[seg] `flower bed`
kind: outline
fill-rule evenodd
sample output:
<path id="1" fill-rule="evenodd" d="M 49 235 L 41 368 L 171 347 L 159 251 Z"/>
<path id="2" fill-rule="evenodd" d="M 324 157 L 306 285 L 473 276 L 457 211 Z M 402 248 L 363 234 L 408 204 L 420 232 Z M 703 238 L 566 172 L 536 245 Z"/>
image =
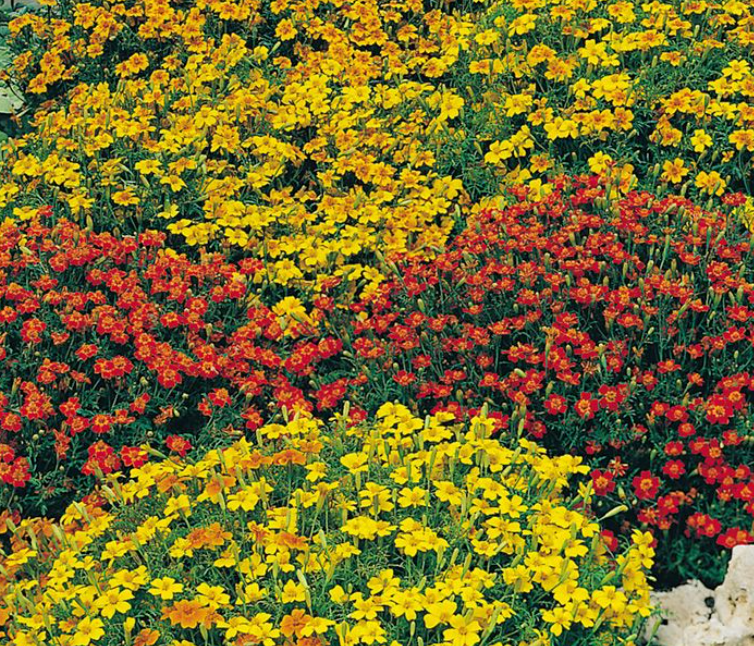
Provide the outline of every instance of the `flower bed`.
<path id="1" fill-rule="evenodd" d="M 728 549 L 754 540 L 754 455 L 749 398 L 754 387 L 750 229 L 754 229 L 750 180 L 754 135 L 751 2 L 596 2 L 592 0 L 428 1 L 190 0 L 42 1 L 43 9 L 16 18 L 8 25 L 15 63 L 0 78 L 23 89 L 28 109 L 15 120 L 22 135 L 3 145 L 0 183 L 0 504 L 10 513 L 60 515 L 67 502 L 88 495 L 103 476 L 147 463 L 147 444 L 180 455 L 222 447 L 295 410 L 326 420 L 348 400 L 353 418 L 374 414 L 384 401 L 401 401 L 417 415 L 449 410 L 459 421 L 490 403 L 507 434 L 528 434 L 555 453 L 580 455 L 589 466 L 597 514 L 627 502 L 630 513 L 605 520 L 617 536 L 651 528 L 659 542 L 659 573 L 666 584 L 691 575 L 719 581 Z"/>
<path id="2" fill-rule="evenodd" d="M 163 248 L 164 235 L 149 233 L 133 239 L 87 233 L 70 222 L 47 227 L 40 218 L 4 226 L 6 286 L 0 301 L 5 348 L 24 348 L 21 354 L 6 351 L 2 376 L 3 494 L 10 507 L 33 513 L 59 510 L 79 493 L 90 492 L 98 476 L 145 462 L 144 442 L 182 455 L 193 446 L 218 447 L 287 410 L 312 413 L 325 420 L 347 400 L 357 403 L 351 414 L 374 413 L 383 400 L 400 400 L 419 415 L 448 409 L 460 419 L 485 403 L 494 405 L 504 427 L 539 440 L 556 453 L 576 452 L 589 464 L 599 512 L 629 502 L 632 512 L 608 523 L 617 534 L 639 527 L 655 530 L 662 558 L 658 573 L 669 581 L 689 575 L 719 578 L 731 547 L 752 541 L 754 479 L 750 405 L 752 352 L 750 310 L 754 289 L 744 276 L 751 263 L 748 234 L 737 220 L 742 201 L 734 196 L 725 211 L 706 211 L 683 199 L 632 193 L 619 201 L 605 203 L 605 189 L 596 178 L 561 179 L 540 202 L 522 188 L 506 209 L 485 211 L 434 262 L 382 263 L 379 271 L 390 276 L 373 295 L 353 301 L 354 284 L 335 278 L 304 302 L 281 294 L 252 259 L 235 265 L 212 253 L 195 262 Z"/>
<path id="3" fill-rule="evenodd" d="M 255 445 L 243 440 L 226 449 L 209 452 L 197 462 L 167 460 L 135 468 L 126 482 L 112 477 L 102 493 L 110 502 L 108 509 L 72 505 L 59 524 L 44 531 L 28 520 L 14 530 L 15 550 L 2 560 L 0 627 L 15 644 L 46 638 L 81 646 L 115 642 L 132 645 L 226 641 L 235 644 L 294 642 L 309 644 L 445 643 L 460 646 L 490 643 L 634 644 L 640 619 L 649 613 L 646 572 L 653 558 L 652 537 L 635 531 L 631 545 L 612 552 L 586 508 L 592 491 L 579 457 L 550 457 L 529 440 L 512 441 L 509 449 L 490 437 L 498 422 L 483 415 L 462 426 L 445 413 L 421 421 L 400 405 L 385 404 L 368 424 L 349 425 L 347 412 L 328 428 L 305 416 L 258 429 Z"/>

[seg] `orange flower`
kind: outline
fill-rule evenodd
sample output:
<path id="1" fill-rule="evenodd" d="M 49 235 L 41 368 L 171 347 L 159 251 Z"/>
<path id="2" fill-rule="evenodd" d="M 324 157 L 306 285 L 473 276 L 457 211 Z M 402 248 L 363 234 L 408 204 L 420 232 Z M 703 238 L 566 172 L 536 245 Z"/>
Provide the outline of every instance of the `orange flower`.
<path id="1" fill-rule="evenodd" d="M 312 618 L 311 616 L 305 613 L 303 609 L 297 608 L 292 611 L 289 615 L 284 616 L 281 622 L 280 627 L 281 632 L 285 637 L 290 638 L 294 635 L 298 638 L 301 638 L 303 629 L 308 625 Z"/>
<path id="2" fill-rule="evenodd" d="M 294 449 L 286 449 L 286 450 L 279 452 L 272 456 L 273 462 L 275 465 L 284 466 L 282 465 L 293 464 L 302 465 L 306 463 L 306 456 L 302 453 Z"/>
<path id="3" fill-rule="evenodd" d="M 172 625 L 179 625 L 183 628 L 195 628 L 206 620 L 209 613 L 209 609 L 202 606 L 202 604 L 196 600 L 182 600 L 163 610 L 163 618 L 168 618 Z"/>
<path id="4" fill-rule="evenodd" d="M 156 630 L 148 628 L 144 628 L 137 634 L 134 640 L 134 646 L 151 646 L 155 644 L 160 635 L 160 632 Z"/>

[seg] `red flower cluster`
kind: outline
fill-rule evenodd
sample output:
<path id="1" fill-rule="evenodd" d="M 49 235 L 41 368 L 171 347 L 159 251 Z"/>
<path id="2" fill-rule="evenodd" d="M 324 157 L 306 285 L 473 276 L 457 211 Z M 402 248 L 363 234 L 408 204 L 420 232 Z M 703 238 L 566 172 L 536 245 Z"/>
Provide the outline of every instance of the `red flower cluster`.
<path id="1" fill-rule="evenodd" d="M 318 300 L 324 309 L 313 307 L 309 324 L 288 323 L 284 332 L 276 314 L 266 306 L 247 306 L 247 297 L 256 292 L 254 277 L 263 266 L 253 258 L 232 264 L 219 254 L 207 254 L 195 261 L 164 249 L 165 235 L 150 231 L 131 238 L 90 233 L 63 219 L 54 225 L 34 219 L 20 224 L 2 224 L 0 230 L 0 439 L 11 453 L 3 453 L 2 479 L 13 487 L 22 487 L 30 481 L 29 462 L 45 483 L 16 496 L 29 512 L 47 512 L 88 486 L 80 479 L 143 463 L 147 456 L 137 447 L 144 442 L 160 442 L 177 434 L 203 437 L 232 428 L 256 429 L 274 410 L 323 409 L 337 404 L 361 377 L 324 384 L 315 377 L 319 367 L 342 353 L 341 339 L 319 334 L 317 326 L 333 304 L 326 296 Z M 167 447 L 183 455 L 192 444 L 171 440 Z"/>
<path id="2" fill-rule="evenodd" d="M 29 481 L 30 477 L 29 464 L 27 458 L 16 456 L 14 449 L 6 444 L 0 444 L 0 478 L 4 483 L 13 487 L 22 487 Z"/>

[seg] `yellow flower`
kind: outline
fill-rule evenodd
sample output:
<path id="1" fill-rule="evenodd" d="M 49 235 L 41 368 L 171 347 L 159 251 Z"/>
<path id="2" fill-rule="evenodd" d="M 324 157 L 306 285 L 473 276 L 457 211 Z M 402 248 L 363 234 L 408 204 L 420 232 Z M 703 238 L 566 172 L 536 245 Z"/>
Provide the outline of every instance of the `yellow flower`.
<path id="1" fill-rule="evenodd" d="M 93 618 L 86 616 L 76 626 L 76 630 L 70 642 L 71 646 L 87 646 L 91 643 L 96 641 L 103 637 L 105 633 L 103 620 L 97 618 Z"/>
<path id="2" fill-rule="evenodd" d="M 399 494 L 398 503 L 402 508 L 415 507 L 422 507 L 427 506 L 427 491 L 420 487 L 415 487 L 411 488 L 405 487 L 400 490 Z"/>
<path id="3" fill-rule="evenodd" d="M 689 169 L 685 167 L 685 164 L 683 160 L 679 158 L 675 158 L 674 160 L 667 160 L 663 162 L 663 171 L 661 178 L 663 181 L 673 183 L 679 183 L 689 173 Z"/>
<path id="4" fill-rule="evenodd" d="M 589 158 L 588 163 L 590 171 L 595 174 L 603 174 L 614 162 L 613 158 L 608 154 L 599 151 Z"/>
<path id="5" fill-rule="evenodd" d="M 696 129 L 693 134 L 691 138 L 691 142 L 694 148 L 694 151 L 698 153 L 704 152 L 712 143 L 712 138 L 702 129 Z"/>
<path id="6" fill-rule="evenodd" d="M 702 170 L 697 176 L 695 180 L 695 185 L 703 192 L 719 196 L 723 194 L 727 184 L 717 171 L 707 172 Z"/>
<path id="7" fill-rule="evenodd" d="M 186 494 L 182 494 L 177 497 L 171 497 L 166 504 L 164 512 L 165 516 L 181 515 L 188 517 L 191 513 L 191 502 Z"/>
<path id="8" fill-rule="evenodd" d="M 134 167 L 137 171 L 143 175 L 156 174 L 161 174 L 161 165 L 159 161 L 155 159 L 146 159 L 135 163 Z"/>
<path id="9" fill-rule="evenodd" d="M 163 616 L 171 621 L 172 626 L 179 625 L 183 628 L 195 628 L 206 619 L 209 613 L 209 609 L 205 607 L 199 600 L 183 600 L 177 602 L 171 606 L 163 609 Z"/>
<path id="10" fill-rule="evenodd" d="M 150 594 L 157 596 L 163 600 L 172 600 L 175 595 L 183 591 L 184 587 L 182 583 L 179 583 L 171 577 L 154 578 L 151 583 Z"/>
<path id="11" fill-rule="evenodd" d="M 508 36 L 523 35 L 535 29 L 536 25 L 537 15 L 528 13 L 515 18 L 508 27 Z"/>
<path id="12" fill-rule="evenodd" d="M 174 175 L 169 175 L 160 179 L 160 184 L 169 186 L 172 192 L 178 192 L 187 185 L 180 176 Z"/>
<path id="13" fill-rule="evenodd" d="M 735 145 L 737 150 L 741 152 L 744 148 L 750 152 L 754 152 L 754 129 L 741 129 L 735 131 L 729 135 L 729 142 Z"/>
<path id="14" fill-rule="evenodd" d="M 377 514 L 383 511 L 390 511 L 395 507 L 391 501 L 391 493 L 388 488 L 372 482 L 368 482 L 363 490 L 359 492 L 360 504 L 362 508 L 366 508 L 373 513 Z"/>
<path id="15" fill-rule="evenodd" d="M 337 604 L 343 604 L 349 601 L 349 595 L 345 591 L 340 585 L 337 585 L 329 591 L 329 595 L 332 601 Z"/>
<path id="16" fill-rule="evenodd" d="M 500 35 L 499 32 L 493 29 L 487 29 L 475 35 L 474 40 L 477 43 L 481 45 L 489 45 L 497 41 Z"/>
<path id="17" fill-rule="evenodd" d="M 447 481 L 434 481 L 433 484 L 435 487 L 435 494 L 440 501 L 449 503 L 451 505 L 458 505 L 461 503 L 463 496 L 463 492 L 451 482 Z"/>
<path id="18" fill-rule="evenodd" d="M 447 625 L 455 615 L 457 608 L 457 604 L 451 600 L 444 600 L 426 605 L 426 613 L 424 616 L 424 623 L 428 629 L 433 629 L 439 625 L 443 624 Z"/>
<path id="19" fill-rule="evenodd" d="M 129 187 L 123 190 L 113 193 L 112 198 L 111 198 L 114 203 L 122 206 L 129 206 L 139 204 L 140 200 L 135 194 L 133 188 Z"/>
<path id="20" fill-rule="evenodd" d="M 550 194 L 552 193 L 553 189 L 552 185 L 548 183 L 544 183 L 539 177 L 530 181 L 528 187 L 528 199 L 534 202 L 539 202 L 546 198 Z"/>
<path id="21" fill-rule="evenodd" d="M 550 631 L 557 636 L 562 634 L 564 630 L 569 630 L 572 624 L 572 611 L 569 607 L 559 606 L 551 610 L 542 611 L 542 619 L 551 624 Z"/>
<path id="22" fill-rule="evenodd" d="M 304 602 L 306 599 L 306 589 L 302 584 L 289 580 L 285 584 L 282 590 L 282 603 Z"/>
<path id="23" fill-rule="evenodd" d="M 546 154 L 541 154 L 537 155 L 533 155 L 530 159 L 530 167 L 533 172 L 543 173 L 550 169 L 553 165 L 551 158 Z"/>
<path id="24" fill-rule="evenodd" d="M 614 586 L 605 586 L 604 588 L 593 591 L 592 598 L 597 605 L 604 609 L 609 608 L 616 613 L 621 612 L 625 609 L 628 599 L 625 594 Z"/>
<path id="25" fill-rule="evenodd" d="M 435 105 L 439 104 L 440 108 L 440 114 L 437 118 L 437 122 L 443 122 L 458 116 L 465 103 L 463 98 L 449 91 L 445 91 L 441 93 L 435 93 L 429 102 Z"/>
<path id="26" fill-rule="evenodd" d="M 579 134 L 579 129 L 578 125 L 575 121 L 568 119 L 564 119 L 561 117 L 557 117 L 552 121 L 544 125 L 549 140 L 555 140 L 563 138 L 577 138 Z"/>
<path id="27" fill-rule="evenodd" d="M 142 53 L 135 53 L 128 59 L 116 65 L 115 68 L 116 73 L 122 78 L 126 78 L 135 75 L 149 67 L 149 61 L 146 55 Z"/>
<path id="28" fill-rule="evenodd" d="M 148 582 L 149 578 L 147 567 L 143 565 L 131 570 L 122 569 L 116 572 L 110 577 L 110 585 L 114 587 L 117 586 L 133 591 L 137 590 Z"/>
<path id="29" fill-rule="evenodd" d="M 364 453 L 351 453 L 340 458 L 340 463 L 349 470 L 349 472 L 353 474 L 365 472 L 368 470 L 368 455 Z"/>
<path id="30" fill-rule="evenodd" d="M 298 32 L 294 26 L 291 20 L 285 19 L 279 22 L 275 32 L 277 37 L 282 41 L 293 40 L 291 39 L 295 38 Z"/>
<path id="31" fill-rule="evenodd" d="M 172 219 L 178 215 L 178 206 L 174 204 L 170 204 L 166 209 L 157 213 L 157 216 L 164 219 Z"/>
<path id="32" fill-rule="evenodd" d="M 126 614 L 131 608 L 131 604 L 127 602 L 135 597 L 129 589 L 121 589 L 116 587 L 106 591 L 96 600 L 95 605 L 99 608 L 102 615 L 107 618 L 111 618 L 117 612 L 121 614 Z"/>
<path id="33" fill-rule="evenodd" d="M 451 627 L 444 630 L 443 635 L 444 640 L 453 646 L 472 646 L 481 640 L 479 634 L 481 630 L 480 624 L 472 618 L 468 621 L 464 616 L 453 615 L 450 619 L 449 623 Z"/>
<path id="34" fill-rule="evenodd" d="M 198 595 L 195 599 L 198 601 L 212 609 L 216 609 L 226 605 L 230 602 L 230 597 L 222 586 L 211 586 L 206 583 L 201 583 L 196 589 Z"/>

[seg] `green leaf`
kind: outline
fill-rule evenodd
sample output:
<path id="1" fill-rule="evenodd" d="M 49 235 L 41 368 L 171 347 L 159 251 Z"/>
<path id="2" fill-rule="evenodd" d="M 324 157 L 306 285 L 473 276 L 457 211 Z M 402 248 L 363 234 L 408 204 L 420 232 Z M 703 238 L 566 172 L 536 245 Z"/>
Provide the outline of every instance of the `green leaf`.
<path id="1" fill-rule="evenodd" d="M 11 114 L 17 112 L 24 104 L 24 102 L 14 94 L 6 87 L 0 86 L 0 114 Z"/>
<path id="2" fill-rule="evenodd" d="M 0 114 L 11 114 L 16 112 L 23 106 L 24 102 L 15 94 L 8 87 L 0 85 Z M 14 56 L 10 49 L 5 44 L 0 44 L 0 69 L 8 69 L 12 64 Z"/>
<path id="3" fill-rule="evenodd" d="M 5 69 L 9 68 L 12 64 L 14 56 L 11 50 L 4 44 L 0 44 L 0 69 Z M 5 29 L 7 30 L 7 26 Z"/>

